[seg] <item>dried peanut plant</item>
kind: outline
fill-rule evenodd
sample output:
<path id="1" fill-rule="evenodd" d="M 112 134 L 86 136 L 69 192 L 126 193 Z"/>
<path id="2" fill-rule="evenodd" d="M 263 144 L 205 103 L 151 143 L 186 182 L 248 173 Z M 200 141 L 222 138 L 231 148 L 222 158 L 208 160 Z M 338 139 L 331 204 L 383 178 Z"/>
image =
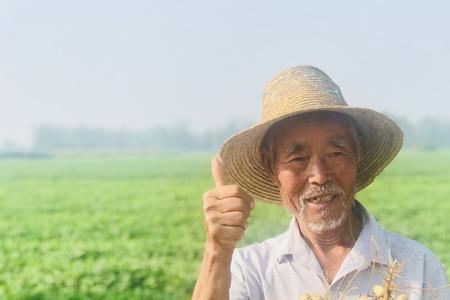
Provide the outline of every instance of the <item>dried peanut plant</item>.
<path id="1" fill-rule="evenodd" d="M 378 284 L 370 285 L 372 278 L 369 281 L 369 289 L 366 295 L 352 296 L 351 299 L 364 300 L 407 300 L 410 298 L 403 291 L 407 289 L 417 290 L 419 289 L 431 292 L 430 299 L 437 299 L 437 295 L 433 297 L 432 292 L 442 288 L 446 288 L 449 286 L 441 287 L 437 287 L 421 288 L 405 286 L 400 284 L 401 282 L 394 283 L 394 279 L 400 278 L 405 266 L 409 261 L 400 262 L 396 259 L 392 259 L 391 252 L 389 250 L 389 258 L 386 260 L 390 262 L 384 274 L 375 268 L 375 263 L 370 263 L 372 270 L 372 275 L 375 271 L 383 280 L 383 284 Z M 344 288 L 339 287 L 340 292 L 337 298 L 329 290 L 323 295 L 303 293 L 300 296 L 300 300 L 343 300 L 348 299 L 350 292 L 356 289 L 352 284 L 353 279 L 358 275 L 359 271 L 356 271 L 353 275 L 346 287 Z M 374 255 L 380 254 L 379 248 L 374 239 L 372 237 L 372 242 L 376 245 L 378 249 Z"/>

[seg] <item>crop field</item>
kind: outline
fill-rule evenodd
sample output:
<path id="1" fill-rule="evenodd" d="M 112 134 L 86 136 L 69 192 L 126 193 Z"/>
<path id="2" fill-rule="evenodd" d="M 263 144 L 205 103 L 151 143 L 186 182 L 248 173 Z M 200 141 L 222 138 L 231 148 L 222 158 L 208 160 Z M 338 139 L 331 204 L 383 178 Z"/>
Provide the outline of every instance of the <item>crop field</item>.
<path id="1" fill-rule="evenodd" d="M 195 282 L 203 249 L 204 235 L 201 202 L 202 193 L 212 186 L 209 155 L 166 155 L 152 156 L 78 156 L 28 160 L 0 160 L 0 299 L 189 299 Z M 419 241 L 433 250 L 445 265 L 449 275 L 450 261 L 450 152 L 402 152 L 374 183 L 356 196 L 385 227 Z M 253 212 L 243 245 L 262 240 L 286 230 L 290 216 L 280 207 L 258 202 Z"/>

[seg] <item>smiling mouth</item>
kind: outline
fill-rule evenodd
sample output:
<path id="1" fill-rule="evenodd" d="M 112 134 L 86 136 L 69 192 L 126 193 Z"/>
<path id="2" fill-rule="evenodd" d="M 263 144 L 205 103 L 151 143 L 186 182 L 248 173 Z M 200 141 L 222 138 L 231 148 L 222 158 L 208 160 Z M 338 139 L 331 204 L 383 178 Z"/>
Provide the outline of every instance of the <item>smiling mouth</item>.
<path id="1" fill-rule="evenodd" d="M 324 195 L 320 195 L 313 197 L 307 198 L 305 199 L 306 201 L 311 203 L 318 204 L 330 202 L 335 199 L 336 194 L 322 194 Z"/>

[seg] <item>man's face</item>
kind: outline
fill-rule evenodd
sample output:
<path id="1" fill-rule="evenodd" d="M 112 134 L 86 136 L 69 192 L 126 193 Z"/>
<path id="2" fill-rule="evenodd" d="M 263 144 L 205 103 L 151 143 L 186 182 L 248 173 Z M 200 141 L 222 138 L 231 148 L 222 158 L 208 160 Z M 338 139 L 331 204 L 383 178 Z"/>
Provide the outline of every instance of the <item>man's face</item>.
<path id="1" fill-rule="evenodd" d="M 278 129 L 273 138 L 275 157 L 272 167 L 276 182 L 278 183 L 283 204 L 291 214 L 296 215 L 298 220 L 308 227 L 312 231 L 321 232 L 338 228 L 343 224 L 349 214 L 354 192 L 357 167 L 357 156 L 353 139 L 349 128 L 345 126 L 343 122 L 338 120 L 318 118 L 305 120 L 297 119 L 291 120 Z"/>

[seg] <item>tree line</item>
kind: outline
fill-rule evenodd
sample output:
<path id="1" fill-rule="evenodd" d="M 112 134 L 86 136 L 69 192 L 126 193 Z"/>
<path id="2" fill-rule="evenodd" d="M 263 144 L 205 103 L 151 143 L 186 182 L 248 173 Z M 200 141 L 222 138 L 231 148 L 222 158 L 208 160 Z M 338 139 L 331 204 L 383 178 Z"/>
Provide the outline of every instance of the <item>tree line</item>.
<path id="1" fill-rule="evenodd" d="M 450 122 L 447 120 L 440 120 L 436 118 L 426 117 L 414 122 L 405 117 L 400 117 L 385 113 L 395 121 L 404 132 L 404 147 L 423 150 L 431 150 L 443 148 L 450 148 Z"/>
<path id="2" fill-rule="evenodd" d="M 199 133 L 192 130 L 187 126 L 158 127 L 141 130 L 120 129 L 120 130 L 92 128 L 71 128 L 55 126 L 46 126 L 38 128 L 34 133 L 33 144 L 33 150 L 42 153 L 70 152 L 171 152 L 217 151 L 223 141 L 233 134 L 250 126 L 251 122 L 231 122 L 222 127 L 203 131 Z M 416 122 L 411 122 L 407 118 L 390 115 L 403 130 L 405 135 L 404 148 L 431 150 L 441 148 L 450 148 L 450 123 L 431 118 L 424 118 Z"/>
<path id="3" fill-rule="evenodd" d="M 87 128 L 73 128 L 54 126 L 46 126 L 38 128 L 34 133 L 33 142 L 33 150 L 36 152 L 46 153 L 61 152 L 173 152 L 198 152 L 215 151 L 219 148 L 223 141 L 231 135 L 249 126 L 249 123 L 243 122 L 231 122 L 222 127 L 208 130 L 201 132 L 195 132 L 187 126 L 179 125 L 168 127 L 157 127 L 144 130 L 139 130 L 121 129 L 117 130 L 111 129 Z"/>

